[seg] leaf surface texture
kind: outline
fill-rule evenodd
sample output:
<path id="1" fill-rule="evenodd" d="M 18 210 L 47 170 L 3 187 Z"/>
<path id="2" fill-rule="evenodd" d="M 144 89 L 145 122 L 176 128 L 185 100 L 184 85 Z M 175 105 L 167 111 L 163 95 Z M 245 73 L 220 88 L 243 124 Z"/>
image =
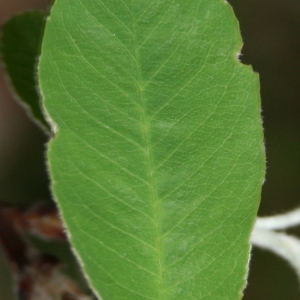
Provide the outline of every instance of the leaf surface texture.
<path id="1" fill-rule="evenodd" d="M 249 237 L 258 206 L 264 169 L 258 78 L 251 69 L 239 63 L 236 57 L 241 46 L 238 24 L 229 5 L 220 0 L 155 0 L 151 1 L 111 0 L 56 0 L 46 27 L 39 73 L 45 108 L 57 127 L 57 134 L 50 143 L 48 155 L 54 193 L 67 226 L 74 247 L 94 288 L 103 300 L 146 300 L 239 299 L 245 283 L 246 268 L 249 257 Z"/>

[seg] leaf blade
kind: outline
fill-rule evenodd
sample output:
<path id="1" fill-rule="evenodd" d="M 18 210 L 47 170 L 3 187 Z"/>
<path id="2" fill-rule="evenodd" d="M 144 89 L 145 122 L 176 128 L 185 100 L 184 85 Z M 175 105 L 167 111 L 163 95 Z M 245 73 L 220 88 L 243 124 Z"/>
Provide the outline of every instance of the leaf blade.
<path id="1" fill-rule="evenodd" d="M 35 12 L 27 12 L 13 17 L 2 27 L 1 46 L 1 51 L 6 70 L 10 78 L 13 87 L 17 93 L 28 107 L 32 116 L 39 126 L 47 133 L 49 133 L 49 129 L 48 124 L 44 117 L 40 104 L 40 97 L 38 91 L 36 77 L 36 69 L 37 59 L 40 53 L 40 49 L 45 23 L 45 13 L 43 12 L 33 11 Z"/>
<path id="2" fill-rule="evenodd" d="M 238 299 L 243 288 L 249 249 L 249 235 L 256 213 L 263 174 L 262 130 L 259 114 L 259 100 L 257 80 L 250 70 L 238 63 L 234 56 L 241 42 L 232 12 L 222 1 L 155 1 L 150 4 L 145 1 L 71 1 L 57 0 L 46 30 L 40 69 L 40 77 L 46 109 L 58 125 L 58 137 L 53 141 L 49 151 L 53 188 L 74 243 L 94 286 L 104 299 L 226 299 Z M 64 14 L 67 8 L 73 12 Z M 234 273 L 230 267 L 236 264 Z"/>

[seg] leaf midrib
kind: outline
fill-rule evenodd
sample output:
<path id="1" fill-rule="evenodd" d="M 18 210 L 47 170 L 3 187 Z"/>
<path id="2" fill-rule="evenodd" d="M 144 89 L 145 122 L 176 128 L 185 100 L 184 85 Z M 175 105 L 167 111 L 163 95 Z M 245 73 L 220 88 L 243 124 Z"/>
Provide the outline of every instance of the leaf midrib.
<path id="1" fill-rule="evenodd" d="M 147 101 L 144 95 L 144 90 L 140 65 L 140 61 L 139 52 L 140 47 L 137 46 L 135 31 L 135 24 L 133 19 L 132 10 L 132 0 L 131 0 L 130 4 L 131 24 L 131 30 L 134 53 L 133 53 L 135 65 L 137 78 L 136 82 L 137 86 L 137 93 L 138 99 L 140 103 L 138 106 L 140 110 L 141 118 L 141 124 L 145 145 L 145 156 L 146 164 L 148 167 L 147 172 L 149 183 L 149 192 L 150 200 L 152 204 L 153 208 L 154 220 L 154 226 L 156 245 L 154 246 L 157 250 L 157 259 L 158 267 L 157 265 L 158 275 L 158 300 L 163 299 L 162 276 L 163 271 L 162 262 L 162 254 L 160 228 L 160 218 L 159 213 L 160 207 L 160 203 L 157 196 L 154 178 L 154 171 L 152 165 L 151 149 L 154 149 L 151 146 L 149 134 L 150 130 L 150 124 L 147 117 L 146 112 L 146 103 Z"/>

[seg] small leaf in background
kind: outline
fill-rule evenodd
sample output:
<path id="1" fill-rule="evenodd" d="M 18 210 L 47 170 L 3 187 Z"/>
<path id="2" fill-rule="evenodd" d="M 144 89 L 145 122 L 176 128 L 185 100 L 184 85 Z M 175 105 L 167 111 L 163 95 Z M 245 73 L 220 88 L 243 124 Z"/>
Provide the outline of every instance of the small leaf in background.
<path id="1" fill-rule="evenodd" d="M 40 82 L 46 110 L 57 126 L 57 136 L 50 142 L 48 155 L 53 191 L 70 234 L 71 241 L 95 290 L 103 300 L 142 300 L 240 299 L 245 282 L 250 247 L 249 238 L 257 212 L 264 173 L 263 135 L 260 117 L 260 103 L 258 77 L 251 69 L 238 62 L 237 56 L 242 44 L 238 24 L 230 6 L 222 0 L 155 0 L 151 1 L 107 0 L 57 0 L 53 6 L 51 16 L 46 26 L 39 69 Z"/>
<path id="2" fill-rule="evenodd" d="M 12 17 L 2 28 L 1 50 L 2 58 L 13 88 L 18 94 L 22 101 L 27 104 L 34 118 L 44 130 L 49 131 L 49 126 L 44 117 L 41 109 L 40 98 L 38 91 L 36 79 L 36 68 L 38 57 L 40 53 L 40 49 L 46 18 L 45 13 L 39 12 L 28 12 Z"/>

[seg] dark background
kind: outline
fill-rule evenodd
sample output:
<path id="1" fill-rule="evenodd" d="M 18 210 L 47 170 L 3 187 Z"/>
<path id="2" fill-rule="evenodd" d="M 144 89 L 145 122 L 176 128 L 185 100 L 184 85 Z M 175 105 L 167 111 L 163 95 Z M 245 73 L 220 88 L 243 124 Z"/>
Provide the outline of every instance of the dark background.
<path id="1" fill-rule="evenodd" d="M 260 216 L 282 213 L 299 206 L 300 202 L 300 95 L 300 0 L 230 0 L 235 12 L 240 22 L 241 30 L 244 41 L 241 58 L 244 63 L 252 65 L 254 70 L 260 74 L 262 103 L 262 114 L 264 123 L 267 160 L 267 172 L 266 181 L 263 187 L 262 200 L 259 211 Z M 2 202 L 14 203 L 24 205 L 42 200 L 50 201 L 46 168 L 44 164 L 45 146 L 47 138 L 33 123 L 29 121 L 24 111 L 14 100 L 3 78 L 3 73 L 0 74 L 0 197 Z M 295 300 L 300 299 L 300 293 L 299 284 L 295 274 L 285 261 L 268 252 L 253 248 L 250 268 L 249 281 L 243 300 Z M 14 12 L 30 8 L 46 8 L 48 0 L 0 0 L 0 24 Z M 300 232 L 296 229 L 292 233 L 300 236 Z"/>

